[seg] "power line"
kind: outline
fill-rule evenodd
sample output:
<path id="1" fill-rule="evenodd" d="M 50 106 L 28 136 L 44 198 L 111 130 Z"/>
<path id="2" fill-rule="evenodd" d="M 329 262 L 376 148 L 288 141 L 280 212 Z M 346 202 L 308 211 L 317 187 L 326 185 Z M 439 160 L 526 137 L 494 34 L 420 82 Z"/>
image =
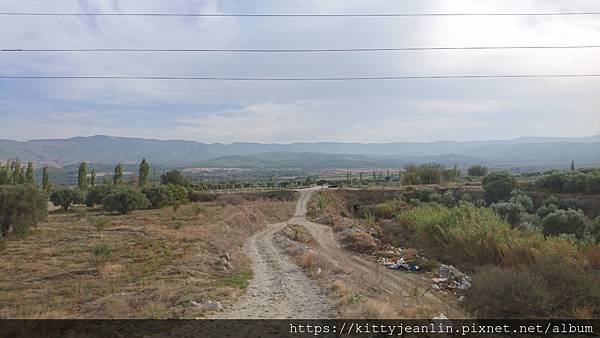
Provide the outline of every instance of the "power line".
<path id="1" fill-rule="evenodd" d="M 600 12 L 555 12 L 537 13 L 533 12 L 517 13 L 422 13 L 382 13 L 360 14 L 342 14 L 338 13 L 324 14 L 311 14 L 307 13 L 299 14 L 283 14 L 279 13 L 275 14 L 247 14 L 249 13 L 235 14 L 201 13 L 92 13 L 57 13 L 13 12 L 0 12 L 0 15 L 9 16 L 135 16 L 158 17 L 267 17 L 265 18 L 274 17 L 435 17 L 458 16 L 564 16 L 587 15 L 600 15 Z"/>
<path id="2" fill-rule="evenodd" d="M 81 49 L 1 49 L 0 52 L 212 52 L 241 53 L 305 53 L 328 52 L 375 52 L 398 51 L 456 50 L 493 50 L 516 49 L 581 49 L 600 48 L 600 45 L 571 45 L 569 46 L 476 46 L 454 47 L 410 47 L 388 48 L 343 48 L 337 49 L 333 48 L 323 49 L 149 49 L 127 48 L 103 48 Z"/>
<path id="3" fill-rule="evenodd" d="M 209 80 L 226 81 L 350 81 L 373 80 L 398 80 L 433 79 L 474 79 L 497 78 L 571 78 L 594 77 L 600 77 L 600 74 L 515 74 L 511 75 L 427 75 L 405 76 L 379 76 L 357 77 L 184 77 L 162 76 L 0 76 L 0 79 L 41 79 L 45 80 L 68 79 L 93 80 L 191 80 L 200 80 L 205 81 Z"/>

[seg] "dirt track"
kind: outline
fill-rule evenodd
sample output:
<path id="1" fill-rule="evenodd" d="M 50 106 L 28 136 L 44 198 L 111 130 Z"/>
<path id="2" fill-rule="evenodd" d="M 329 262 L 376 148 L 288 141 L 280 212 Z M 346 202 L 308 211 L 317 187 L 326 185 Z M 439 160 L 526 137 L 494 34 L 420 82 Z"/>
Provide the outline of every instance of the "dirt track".
<path id="1" fill-rule="evenodd" d="M 328 300 L 327 293 L 321 288 L 284 254 L 275 241 L 275 234 L 288 224 L 299 224 L 307 228 L 318 243 L 319 253 L 326 256 L 338 266 L 342 266 L 355 280 L 368 281 L 393 296 L 398 298 L 409 297 L 414 290 L 420 290 L 420 302 L 430 305 L 451 318 L 465 316 L 457 310 L 455 304 L 450 304 L 433 293 L 426 291 L 429 283 L 425 278 L 417 274 L 410 274 L 391 271 L 342 249 L 335 237 L 331 227 L 311 222 L 306 219 L 307 204 L 316 189 L 302 190 L 294 215 L 288 222 L 272 225 L 265 230 L 252 236 L 246 244 L 246 250 L 253 263 L 254 276 L 250 283 L 247 294 L 229 309 L 219 314 L 214 318 L 331 318 L 337 314 Z"/>
<path id="2" fill-rule="evenodd" d="M 248 288 L 248 293 L 241 298 L 234 306 L 215 316 L 215 318 L 241 319 L 258 318 L 331 318 L 334 314 L 333 307 L 327 301 L 327 293 L 319 287 L 315 281 L 306 276 L 302 269 L 293 263 L 281 250 L 275 242 L 275 233 L 282 229 L 288 223 L 279 223 L 270 226 L 266 229 L 252 236 L 245 245 L 245 250 L 252 261 L 253 277 Z M 306 210 L 302 208 L 301 198 L 296 208 L 296 213 L 293 219 L 300 217 Z M 302 197 L 307 193 L 303 192 Z"/>

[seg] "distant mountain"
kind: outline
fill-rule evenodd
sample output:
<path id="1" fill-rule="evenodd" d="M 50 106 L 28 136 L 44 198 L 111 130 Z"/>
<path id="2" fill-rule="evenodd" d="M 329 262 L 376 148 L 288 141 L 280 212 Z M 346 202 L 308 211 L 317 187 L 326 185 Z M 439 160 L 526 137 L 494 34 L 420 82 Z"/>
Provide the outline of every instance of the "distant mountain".
<path id="1" fill-rule="evenodd" d="M 18 158 L 23 161 L 30 161 L 58 166 L 63 166 L 84 161 L 107 164 L 122 163 L 136 163 L 145 158 L 155 165 L 176 167 L 195 166 L 260 168 L 270 167 L 329 168 L 361 167 L 365 166 L 398 167 L 409 163 L 438 162 L 447 165 L 467 165 L 478 163 L 494 166 L 533 166 L 537 167 L 567 165 L 573 160 L 579 165 L 600 164 L 600 135 L 595 136 L 570 138 L 525 137 L 509 140 L 455 142 L 457 141 L 378 143 L 338 143 L 334 142 L 275 144 L 247 143 L 219 144 L 206 144 L 193 141 L 171 140 L 166 141 L 160 140 L 104 136 L 76 137 L 65 139 L 46 139 L 21 142 L 9 140 L 0 140 L 0 160 Z"/>

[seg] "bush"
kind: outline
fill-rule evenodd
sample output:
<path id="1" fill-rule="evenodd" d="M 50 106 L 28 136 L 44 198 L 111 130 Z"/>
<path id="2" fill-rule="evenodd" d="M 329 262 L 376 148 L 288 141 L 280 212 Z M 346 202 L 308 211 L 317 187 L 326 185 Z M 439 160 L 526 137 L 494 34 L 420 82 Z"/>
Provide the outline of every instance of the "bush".
<path id="1" fill-rule="evenodd" d="M 497 215 L 498 215 L 508 222 L 513 226 L 519 225 L 522 216 L 525 210 L 520 203 L 506 202 L 496 203 L 491 205 L 491 207 Z"/>
<path id="2" fill-rule="evenodd" d="M 35 226 L 46 219 L 47 215 L 47 196 L 42 190 L 38 189 L 31 185 L 0 185 L 0 229 L 2 237 L 6 236 L 11 228 L 15 233 L 25 234 L 30 226 Z"/>
<path id="3" fill-rule="evenodd" d="M 558 210 L 559 210 L 558 206 L 554 204 L 544 204 L 546 205 L 542 205 L 536 212 L 537 215 L 541 218 L 543 218 L 552 213 Z"/>
<path id="4" fill-rule="evenodd" d="M 374 210 L 374 215 L 378 218 L 390 219 L 394 217 L 398 211 L 400 211 L 404 203 L 401 199 L 395 199 L 386 202 L 375 205 Z"/>
<path id="5" fill-rule="evenodd" d="M 200 191 L 199 191 L 192 190 L 188 191 L 188 199 L 192 202 L 209 202 L 213 201 L 217 198 L 217 194 L 204 192 Z"/>
<path id="6" fill-rule="evenodd" d="M 544 260 L 533 265 L 508 268 L 492 267 L 487 267 L 481 270 L 473 276 L 472 288 L 467 291 L 465 302 L 466 308 L 476 313 L 479 318 L 538 318 L 543 317 L 566 318 L 573 317 L 579 308 L 593 309 L 591 315 L 597 315 L 600 311 L 600 290 L 595 286 L 597 282 L 593 273 L 585 270 L 579 266 L 564 262 L 552 260 Z"/>
<path id="7" fill-rule="evenodd" d="M 171 192 L 172 198 L 171 205 L 175 203 L 181 204 L 185 204 L 189 202 L 188 197 L 188 192 L 186 188 L 184 186 L 180 185 L 168 184 L 170 185 L 166 185 L 166 188 Z"/>
<path id="8" fill-rule="evenodd" d="M 165 186 L 159 186 L 155 187 L 144 188 L 143 192 L 146 196 L 149 202 L 151 207 L 156 209 L 165 207 L 171 205 L 174 199 L 172 191 Z"/>
<path id="9" fill-rule="evenodd" d="M 493 203 L 501 201 L 507 199 L 516 186 L 516 180 L 510 173 L 506 172 L 495 172 L 489 174 L 485 176 L 482 183 L 484 191 L 485 200 L 489 203 Z"/>
<path id="10" fill-rule="evenodd" d="M 70 205 L 76 204 L 83 203 L 83 195 L 82 191 L 77 188 L 72 188 L 62 187 L 54 190 L 50 195 L 50 199 L 55 206 L 61 206 L 63 210 L 67 210 L 72 206 Z"/>
<path id="11" fill-rule="evenodd" d="M 518 190 L 513 190 L 510 195 L 509 203 L 515 203 L 519 204 L 523 207 L 524 211 L 531 212 L 534 210 L 534 206 L 532 198 L 528 196 L 525 192 Z"/>
<path id="12" fill-rule="evenodd" d="M 447 207 L 452 207 L 456 205 L 456 199 L 452 190 L 447 190 L 443 195 L 441 199 L 441 203 Z"/>
<path id="13" fill-rule="evenodd" d="M 96 217 L 90 217 L 88 218 L 88 222 L 94 226 L 100 234 L 100 236 L 102 236 L 102 232 L 106 226 L 109 222 L 109 219 L 105 216 L 98 216 Z"/>
<path id="14" fill-rule="evenodd" d="M 111 212 L 117 212 L 125 214 L 138 209 L 143 209 L 147 207 L 149 203 L 145 195 L 139 190 L 129 187 L 122 186 L 117 189 L 103 199 L 104 209 Z"/>
<path id="15" fill-rule="evenodd" d="M 87 209 L 84 207 L 76 207 L 72 209 L 75 214 L 75 218 L 78 220 L 82 220 L 81 219 L 86 217 L 87 215 Z"/>
<path id="16" fill-rule="evenodd" d="M 96 204 L 101 204 L 104 197 L 112 192 L 114 186 L 107 184 L 102 184 L 90 188 L 86 197 L 85 202 L 88 207 L 92 207 Z"/>
<path id="17" fill-rule="evenodd" d="M 345 241 L 348 245 L 351 250 L 361 253 L 371 253 L 377 249 L 377 243 L 373 237 L 369 234 L 365 232 L 359 231 L 361 232 L 357 231 L 352 233 L 345 238 Z"/>
<path id="18" fill-rule="evenodd" d="M 570 209 L 571 210 L 557 210 L 544 217 L 542 221 L 542 225 L 543 233 L 548 236 L 554 236 L 562 234 L 573 234 L 578 238 L 582 238 L 584 232 L 586 228 L 585 218 L 582 211 Z"/>
<path id="19" fill-rule="evenodd" d="M 434 190 L 430 189 L 423 189 L 415 191 L 416 198 L 421 202 L 426 203 L 431 201 L 430 196 L 435 193 Z"/>

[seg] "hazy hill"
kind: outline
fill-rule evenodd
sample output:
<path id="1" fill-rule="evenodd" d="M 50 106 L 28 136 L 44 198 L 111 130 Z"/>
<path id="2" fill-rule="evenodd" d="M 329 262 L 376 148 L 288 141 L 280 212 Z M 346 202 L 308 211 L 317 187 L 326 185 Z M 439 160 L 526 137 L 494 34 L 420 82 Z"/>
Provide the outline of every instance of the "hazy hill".
<path id="1" fill-rule="evenodd" d="M 329 168 L 342 167 L 381 166 L 397 167 L 412 162 L 425 162 L 436 161 L 448 165 L 466 165 L 474 163 L 481 163 L 490 165 L 539 166 L 568 165 L 572 159 L 580 165 L 600 164 L 600 135 L 577 138 L 551 138 L 529 137 L 499 141 L 474 141 L 466 142 L 444 141 L 423 143 L 413 142 L 383 143 L 337 143 L 333 142 L 278 144 L 244 143 L 222 144 L 208 144 L 191 141 L 172 140 L 166 141 L 160 140 L 104 136 L 78 137 L 58 139 L 33 140 L 22 142 L 0 139 L 0 159 L 18 158 L 22 160 L 61 166 L 85 161 L 110 164 L 139 162 L 143 156 L 155 165 L 176 166 L 199 166 L 260 168 L 269 167 L 325 167 Z"/>

